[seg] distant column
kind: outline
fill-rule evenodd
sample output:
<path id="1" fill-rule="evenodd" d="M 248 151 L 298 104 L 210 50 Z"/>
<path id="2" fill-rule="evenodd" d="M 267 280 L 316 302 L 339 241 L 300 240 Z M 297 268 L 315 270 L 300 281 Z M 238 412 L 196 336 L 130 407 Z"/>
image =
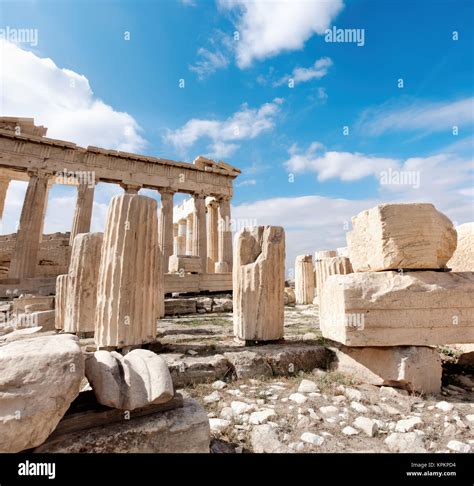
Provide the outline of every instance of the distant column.
<path id="1" fill-rule="evenodd" d="M 207 262 L 207 241 L 206 218 L 205 196 L 201 194 L 194 195 L 195 210 L 194 215 L 193 238 L 193 254 L 200 257 L 202 272 L 206 274 Z"/>
<path id="2" fill-rule="evenodd" d="M 19 228 L 17 233 L 15 250 L 11 262 L 9 273 L 9 277 L 19 279 L 34 277 L 38 260 L 38 255 L 42 229 L 45 205 L 46 205 L 48 184 L 48 175 L 40 171 L 31 171 L 30 177 L 21 214 Z"/>
<path id="3" fill-rule="evenodd" d="M 219 239 L 218 234 L 218 205 L 217 200 L 213 199 L 208 202 L 207 207 L 208 212 L 207 225 L 207 246 L 208 260 L 207 269 L 208 273 L 215 273 L 215 265 L 218 260 L 218 243 Z"/>
<path id="4" fill-rule="evenodd" d="M 216 264 L 216 273 L 232 272 L 232 236 L 231 227 L 230 204 L 230 198 L 223 198 L 219 200 L 218 217 L 218 261 Z"/>
<path id="5" fill-rule="evenodd" d="M 163 255 L 163 261 L 164 263 L 163 270 L 166 274 L 168 272 L 169 258 L 173 253 L 173 201 L 174 191 L 167 188 L 160 189 L 161 199 L 161 206 L 159 214 L 159 241 L 160 249 Z"/>
<path id="6" fill-rule="evenodd" d="M 192 213 L 187 216 L 186 235 L 186 254 L 189 255 L 193 255 L 193 224 L 194 216 Z"/>
<path id="7" fill-rule="evenodd" d="M 74 239 L 77 234 L 90 232 L 91 223 L 92 219 L 93 203 L 95 188 L 95 184 L 91 186 L 87 183 L 81 183 L 77 188 L 77 195 L 75 211 L 69 244 L 72 246 Z"/>
<path id="8" fill-rule="evenodd" d="M 182 219 L 178 221 L 178 227 L 177 246 L 177 250 L 176 254 L 179 255 L 186 255 L 186 237 L 187 225 L 187 221 L 186 219 Z"/>

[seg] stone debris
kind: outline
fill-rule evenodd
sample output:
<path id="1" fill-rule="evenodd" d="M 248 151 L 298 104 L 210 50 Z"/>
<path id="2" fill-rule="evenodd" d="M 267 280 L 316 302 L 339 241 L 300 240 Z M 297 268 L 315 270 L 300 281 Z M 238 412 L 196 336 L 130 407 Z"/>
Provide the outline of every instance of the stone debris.
<path id="1" fill-rule="evenodd" d="M 98 402 L 109 407 L 125 410 L 132 410 L 152 404 L 158 404 L 165 403 L 172 399 L 174 394 L 172 379 L 166 363 L 161 357 L 150 351 L 140 349 L 136 349 L 123 356 L 117 352 L 97 351 L 86 358 L 86 376 L 90 383 Z"/>
<path id="2" fill-rule="evenodd" d="M 315 446 L 321 446 L 324 442 L 324 437 L 321 436 L 310 432 L 306 432 L 301 435 L 301 441 L 302 441 Z"/>
<path id="3" fill-rule="evenodd" d="M 378 426 L 376 421 L 366 417 L 360 416 L 356 418 L 354 422 L 354 426 L 362 431 L 367 435 L 370 437 L 372 437 L 376 434 L 378 430 Z"/>

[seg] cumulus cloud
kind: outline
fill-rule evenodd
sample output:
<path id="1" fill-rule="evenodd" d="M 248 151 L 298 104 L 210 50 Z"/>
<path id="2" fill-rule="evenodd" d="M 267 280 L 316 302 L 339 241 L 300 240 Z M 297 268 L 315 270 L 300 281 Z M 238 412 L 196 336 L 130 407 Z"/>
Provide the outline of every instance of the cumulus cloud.
<path id="1" fill-rule="evenodd" d="M 229 62 L 228 54 L 220 50 L 211 51 L 205 48 L 199 48 L 197 52 L 199 58 L 194 65 L 190 65 L 189 68 L 192 72 L 195 72 L 200 80 L 204 79 L 215 72 L 219 69 L 227 68 Z"/>
<path id="2" fill-rule="evenodd" d="M 382 170 L 386 170 L 391 167 L 398 167 L 399 161 L 396 159 L 372 156 L 359 153 L 330 151 L 326 151 L 325 147 L 320 142 L 313 142 L 306 151 L 300 151 L 295 144 L 289 149 L 290 157 L 285 163 L 286 169 L 290 172 L 315 172 L 319 181 L 323 182 L 334 178 L 338 178 L 344 181 L 354 181 L 369 176 L 378 176 Z"/>
<path id="3" fill-rule="evenodd" d="M 223 10 L 232 12 L 240 38 L 235 44 L 237 64 L 240 68 L 245 68 L 250 66 L 254 60 L 262 60 L 276 55 L 282 52 L 302 49 L 306 41 L 315 34 L 322 35 L 342 9 L 344 5 L 342 0 L 307 1 L 295 0 L 260 1 L 238 0 L 218 0 L 219 5 Z"/>
<path id="4" fill-rule="evenodd" d="M 125 112 L 119 112 L 95 96 L 86 77 L 71 70 L 58 67 L 50 58 L 42 58 L 11 43 L 4 40 L 0 40 L 3 69 L 1 77 L 0 104 L 3 116 L 35 117 L 35 123 L 49 127 L 47 136 L 72 141 L 83 146 L 91 145 L 132 152 L 141 150 L 146 144 L 140 133 L 141 129 L 132 116 Z"/>
<path id="5" fill-rule="evenodd" d="M 274 83 L 274 86 L 279 86 L 285 84 L 289 82 L 289 80 L 293 80 L 295 85 L 300 83 L 309 81 L 313 79 L 320 79 L 326 75 L 329 69 L 333 63 L 331 59 L 327 57 L 317 59 L 313 65 L 308 68 L 299 67 L 295 68 L 291 74 L 285 76 Z"/>
<path id="6" fill-rule="evenodd" d="M 249 139 L 253 139 L 262 133 L 271 130 L 275 125 L 275 120 L 280 110 L 280 106 L 284 100 L 280 98 L 275 98 L 272 102 L 264 104 L 258 108 L 250 108 L 247 104 L 243 104 L 240 109 L 225 120 L 203 119 L 194 118 L 186 122 L 182 127 L 175 130 L 168 130 L 164 138 L 169 143 L 182 152 L 188 149 L 202 138 L 211 140 L 208 146 L 209 151 L 208 155 L 212 157 L 229 157 L 239 146 L 239 142 Z"/>
<path id="7" fill-rule="evenodd" d="M 430 132 L 451 131 L 453 126 L 461 127 L 474 124 L 474 96 L 454 101 L 444 102 L 411 101 L 400 106 L 399 102 L 387 102 L 380 106 L 367 109 L 361 115 L 357 123 L 357 128 L 366 134 L 376 136 L 388 132 L 400 132 L 416 130 Z"/>

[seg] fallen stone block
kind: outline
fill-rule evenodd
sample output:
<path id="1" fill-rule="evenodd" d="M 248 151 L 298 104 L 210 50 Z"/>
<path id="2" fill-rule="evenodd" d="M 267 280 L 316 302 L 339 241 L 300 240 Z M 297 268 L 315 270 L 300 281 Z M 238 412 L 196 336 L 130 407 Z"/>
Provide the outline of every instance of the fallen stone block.
<path id="1" fill-rule="evenodd" d="M 169 273 L 178 273 L 182 274 L 187 273 L 191 273 L 202 274 L 202 264 L 200 256 L 171 255 L 169 258 Z"/>
<path id="2" fill-rule="evenodd" d="M 431 204 L 423 203 L 400 203 L 398 204 L 383 204 L 362 212 L 352 218 L 352 231 L 347 233 L 347 238 L 350 260 L 355 272 L 407 269 L 437 269 L 444 268 L 456 248 L 456 232 L 451 221 Z"/>
<path id="3" fill-rule="evenodd" d="M 36 453 L 167 453 L 209 453 L 210 433 L 209 421 L 206 412 L 195 400 L 185 399 L 182 407 L 167 411 L 136 418 L 125 419 L 121 422 L 80 431 L 58 437 L 35 449 Z"/>
<path id="4" fill-rule="evenodd" d="M 78 339 L 71 335 L 58 335 L 17 341 L 0 347 L 0 452 L 17 452 L 37 446 L 44 442 L 57 425 L 71 403 L 79 393 L 81 382 L 84 376 L 84 361 Z"/>
<path id="5" fill-rule="evenodd" d="M 436 349 L 422 346 L 371 347 L 359 348 L 355 347 L 339 346 L 330 348 L 334 355 L 331 365 L 331 369 L 351 375 L 361 382 L 379 386 L 391 386 L 398 387 L 427 394 L 435 394 L 440 392 L 442 371 L 441 359 Z"/>
<path id="6" fill-rule="evenodd" d="M 150 351 L 142 349 L 136 349 L 123 356 L 119 353 L 100 350 L 91 355 L 87 356 L 85 363 L 85 373 L 99 403 L 114 408 L 125 410 L 132 410 L 152 404 L 162 404 L 172 399 L 174 393 L 172 379 L 166 363 L 161 357 Z"/>
<path id="7" fill-rule="evenodd" d="M 165 299 L 165 315 L 179 315 L 194 314 L 197 312 L 196 303 L 196 299 L 178 299 L 174 298 L 172 299 Z"/>
<path id="8" fill-rule="evenodd" d="M 289 376 L 302 371 L 308 372 L 318 368 L 326 369 L 330 359 L 330 354 L 325 347 L 312 345 L 280 345 L 279 344 L 266 346 L 255 351 L 264 354 L 266 360 L 270 365 L 275 376 Z"/>
<path id="9" fill-rule="evenodd" d="M 207 383 L 223 379 L 229 372 L 231 367 L 229 362 L 224 356 L 219 354 L 201 357 L 186 356 L 181 354 L 168 353 L 159 355 L 165 360 L 169 369 L 175 388 L 177 388 L 192 384 L 203 383 Z"/>
<path id="10" fill-rule="evenodd" d="M 270 365 L 262 355 L 251 351 L 242 351 L 240 352 L 232 352 L 224 353 L 224 357 L 227 358 L 233 367 L 234 373 L 237 379 L 257 378 L 263 376 L 273 376 L 272 368 Z"/>
<path id="11" fill-rule="evenodd" d="M 381 272 L 355 273 L 348 275 L 333 275 L 327 280 L 320 297 L 320 327 L 324 337 L 351 346 L 442 345 L 453 343 L 465 343 L 474 342 L 474 272 L 398 272 Z"/>

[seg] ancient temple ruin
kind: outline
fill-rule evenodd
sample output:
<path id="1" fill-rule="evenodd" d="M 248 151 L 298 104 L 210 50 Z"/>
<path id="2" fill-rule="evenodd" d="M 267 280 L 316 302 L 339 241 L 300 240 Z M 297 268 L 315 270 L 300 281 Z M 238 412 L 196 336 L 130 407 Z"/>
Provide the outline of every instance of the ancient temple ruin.
<path id="1" fill-rule="evenodd" d="M 72 242 L 77 234 L 90 232 L 95 187 L 100 182 L 120 185 L 126 194 L 136 194 L 142 189 L 152 189 L 161 195 L 161 205 L 159 212 L 159 244 L 164 256 L 165 292 L 229 291 L 232 287 L 232 247 L 230 225 L 230 202 L 233 195 L 233 181 L 240 173 L 239 169 L 223 162 L 217 162 L 198 156 L 192 164 L 155 157 L 110 150 L 91 146 L 84 148 L 70 142 L 46 138 L 47 128 L 35 125 L 32 118 L 1 117 L 0 122 L 0 218 L 3 214 L 6 194 L 10 182 L 14 180 L 28 181 L 28 185 L 17 233 L 0 237 L 0 297 L 13 288 L 17 295 L 27 292 L 54 293 L 56 276 L 67 273 Z M 42 235 L 49 191 L 53 183 L 77 186 L 77 200 L 70 234 Z M 174 207 L 173 199 L 178 192 L 191 196 L 183 206 Z M 177 258 L 173 273 L 168 272 L 171 257 Z"/>

